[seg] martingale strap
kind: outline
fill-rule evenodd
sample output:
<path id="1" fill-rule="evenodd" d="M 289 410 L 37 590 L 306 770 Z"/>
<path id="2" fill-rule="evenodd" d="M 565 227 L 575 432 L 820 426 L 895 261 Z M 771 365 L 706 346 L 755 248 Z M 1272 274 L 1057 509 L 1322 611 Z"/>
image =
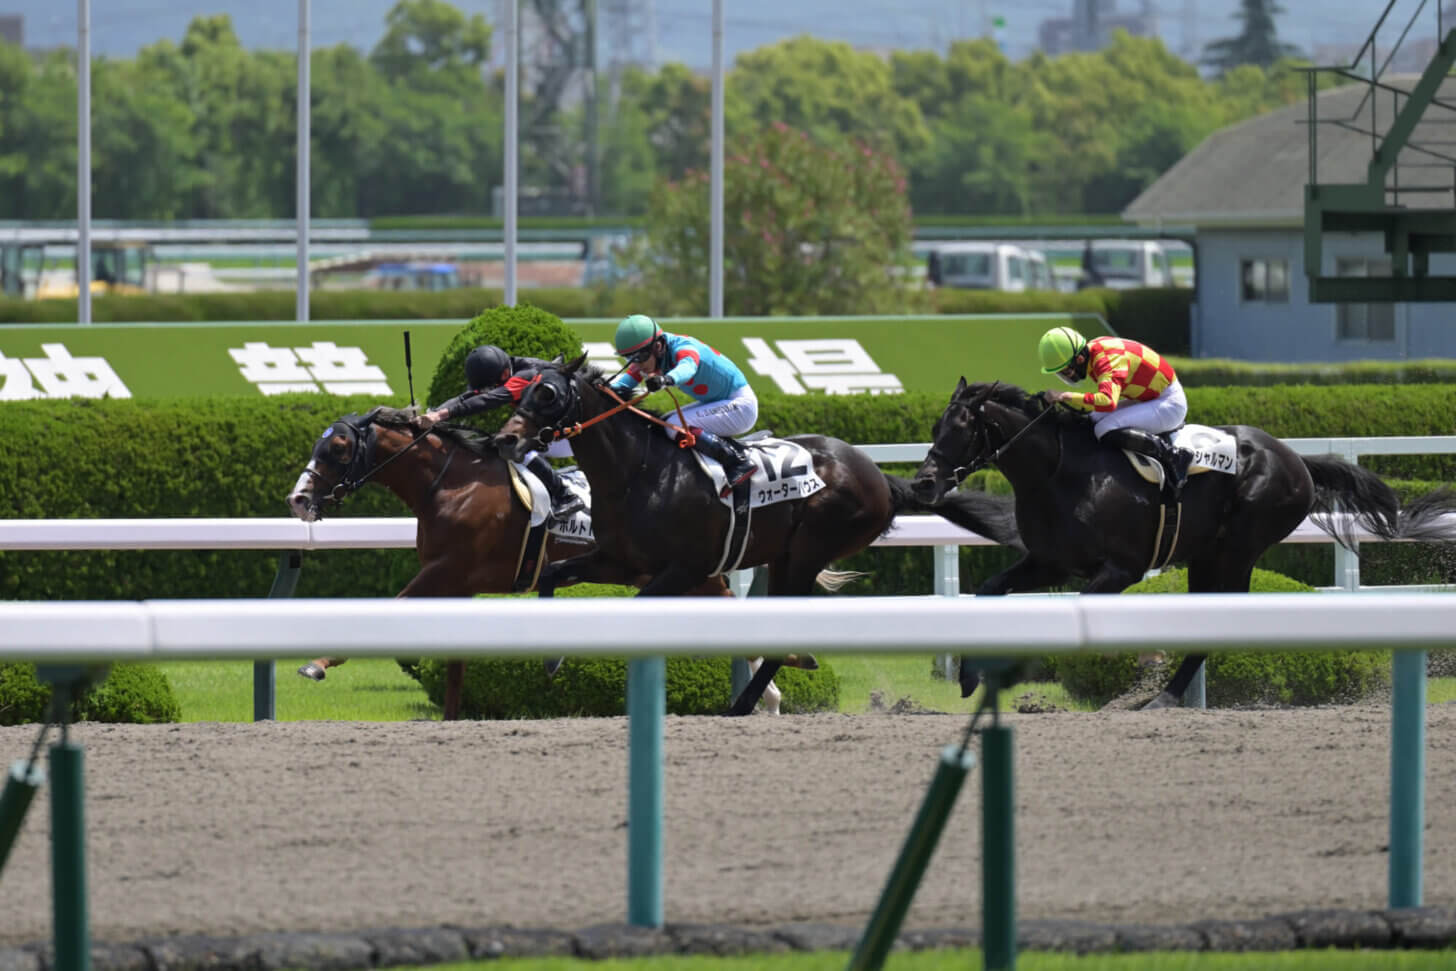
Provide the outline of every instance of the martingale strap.
<path id="1" fill-rule="evenodd" d="M 1163 569 L 1171 561 L 1181 530 L 1181 517 L 1182 500 L 1159 502 L 1159 525 L 1148 570 Z"/>
<path id="2" fill-rule="evenodd" d="M 723 554 L 718 566 L 712 575 L 717 576 L 737 569 L 746 551 L 752 516 L 752 509 L 749 502 L 749 490 L 752 486 L 751 481 L 739 485 L 735 491 L 730 509 L 729 527 L 726 535 Z"/>

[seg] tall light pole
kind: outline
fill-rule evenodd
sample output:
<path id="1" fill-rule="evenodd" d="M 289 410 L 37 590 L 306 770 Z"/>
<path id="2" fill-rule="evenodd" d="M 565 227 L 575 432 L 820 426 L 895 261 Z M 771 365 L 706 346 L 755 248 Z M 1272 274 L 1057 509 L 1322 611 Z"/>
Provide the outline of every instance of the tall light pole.
<path id="1" fill-rule="evenodd" d="M 504 198 L 504 303 L 508 306 L 516 305 L 517 283 L 517 252 L 518 150 L 519 45 L 518 0 L 505 0 L 506 64 L 505 69 Z"/>
<path id="2" fill-rule="evenodd" d="M 77 169 L 77 210 L 78 232 L 75 273 L 78 291 L 78 322 L 84 324 L 92 323 L 91 276 L 91 185 L 90 30 L 90 0 L 78 0 L 77 85 L 77 128 L 78 146 Z"/>
<path id="3" fill-rule="evenodd" d="M 296 293 L 296 320 L 300 322 L 309 320 L 310 275 L 309 270 L 311 144 L 311 84 L 310 65 L 311 53 L 310 0 L 298 0 L 298 24 L 296 189 L 297 278 Z"/>
<path id="4" fill-rule="evenodd" d="M 710 169 L 710 317 L 720 318 L 724 315 L 723 272 L 724 248 L 724 79 L 723 32 L 723 0 L 713 0 L 712 19 L 712 85 Z"/>

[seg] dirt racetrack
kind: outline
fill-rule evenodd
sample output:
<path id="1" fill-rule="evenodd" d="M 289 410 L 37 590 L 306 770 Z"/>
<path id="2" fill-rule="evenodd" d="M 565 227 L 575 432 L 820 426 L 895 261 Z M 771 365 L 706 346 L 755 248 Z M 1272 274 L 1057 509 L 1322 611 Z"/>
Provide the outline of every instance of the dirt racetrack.
<path id="1" fill-rule="evenodd" d="M 604 719 L 539 722 L 289 723 L 156 726 L 81 725 L 74 733 L 85 747 L 92 938 L 125 943 L 157 935 L 495 924 L 572 929 L 625 919 L 626 720 Z M 1166 924 L 1209 918 L 1255 917 L 1310 907 L 1384 908 L 1387 890 L 1390 709 L 1368 706 L 1298 710 L 1011 715 L 1016 734 L 1018 888 L 1020 916 Z M 870 714 L 667 720 L 666 919 L 762 926 L 800 920 L 861 925 L 873 906 L 944 746 L 960 738 L 963 716 Z M 979 926 L 979 777 L 970 777 L 906 923 L 906 927 Z M 1428 906 L 1456 907 L 1456 704 L 1429 708 L 1424 886 Z M 0 882 L 0 946 L 33 943 L 50 937 L 49 805 L 45 792 L 35 802 Z M 0 728 L 0 763 L 28 755 L 36 728 Z"/>

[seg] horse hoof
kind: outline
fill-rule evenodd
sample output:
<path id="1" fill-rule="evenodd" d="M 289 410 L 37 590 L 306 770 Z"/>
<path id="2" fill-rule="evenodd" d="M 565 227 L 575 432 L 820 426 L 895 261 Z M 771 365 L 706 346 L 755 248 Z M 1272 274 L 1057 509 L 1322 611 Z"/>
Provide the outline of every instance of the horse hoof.
<path id="1" fill-rule="evenodd" d="M 310 662 L 298 668 L 297 673 L 302 676 L 315 681 L 322 681 L 326 678 L 326 673 L 324 668 L 314 662 Z"/>
<path id="2" fill-rule="evenodd" d="M 1164 691 L 1143 706 L 1142 710 L 1151 710 L 1180 707 L 1180 702 L 1176 697 L 1167 691 Z"/>
<path id="3" fill-rule="evenodd" d="M 557 673 L 564 662 L 564 657 L 549 659 L 544 660 L 544 669 L 548 679 L 553 678 Z"/>
<path id="4" fill-rule="evenodd" d="M 811 671 L 819 669 L 819 664 L 813 655 L 800 655 L 799 669 L 804 670 Z"/>

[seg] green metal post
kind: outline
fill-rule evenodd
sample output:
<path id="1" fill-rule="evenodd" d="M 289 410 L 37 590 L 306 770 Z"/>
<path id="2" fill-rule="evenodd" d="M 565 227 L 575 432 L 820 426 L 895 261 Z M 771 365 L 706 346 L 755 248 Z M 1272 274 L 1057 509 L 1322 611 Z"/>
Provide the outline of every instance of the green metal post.
<path id="1" fill-rule="evenodd" d="M 44 771 L 40 765 L 30 765 L 26 760 L 17 760 L 10 768 L 4 789 L 0 796 L 0 873 L 3 873 L 4 866 L 36 791 L 43 785 L 45 777 Z"/>
<path id="2" fill-rule="evenodd" d="M 90 946 L 87 907 L 87 889 L 85 855 L 83 761 L 83 750 L 64 736 L 50 751 L 53 906 L 55 971 L 90 971 Z"/>
<path id="3" fill-rule="evenodd" d="M 627 677 L 627 705 L 629 721 L 628 894 L 628 924 L 658 929 L 663 923 L 663 785 L 662 770 L 665 704 L 665 659 L 657 657 L 629 660 Z"/>
<path id="4" fill-rule="evenodd" d="M 1012 758 L 1012 729 L 997 722 L 982 733 L 983 791 L 982 822 L 982 869 L 984 964 L 985 971 L 1013 971 L 1016 961 L 1016 932 L 1014 850 L 1014 784 Z"/>
<path id="5" fill-rule="evenodd" d="M 1391 797 L 1389 871 L 1389 905 L 1392 909 L 1422 906 L 1422 870 L 1424 802 L 1426 677 L 1427 659 L 1425 651 L 1396 651 L 1393 659 L 1392 682 Z"/>
<path id="6" fill-rule="evenodd" d="M 849 971 L 878 971 L 883 965 L 934 851 L 964 780 L 976 760 L 973 751 L 952 744 L 942 750 L 938 766 L 923 802 L 880 897 L 849 964 Z"/>
<path id="7" fill-rule="evenodd" d="M 276 720 L 276 672 L 274 660 L 254 661 L 253 696 L 253 716 L 255 721 Z M 268 598 L 288 598 L 293 596 L 298 582 L 302 561 L 302 551 L 285 551 L 280 554 L 278 568 L 269 593 Z"/>

